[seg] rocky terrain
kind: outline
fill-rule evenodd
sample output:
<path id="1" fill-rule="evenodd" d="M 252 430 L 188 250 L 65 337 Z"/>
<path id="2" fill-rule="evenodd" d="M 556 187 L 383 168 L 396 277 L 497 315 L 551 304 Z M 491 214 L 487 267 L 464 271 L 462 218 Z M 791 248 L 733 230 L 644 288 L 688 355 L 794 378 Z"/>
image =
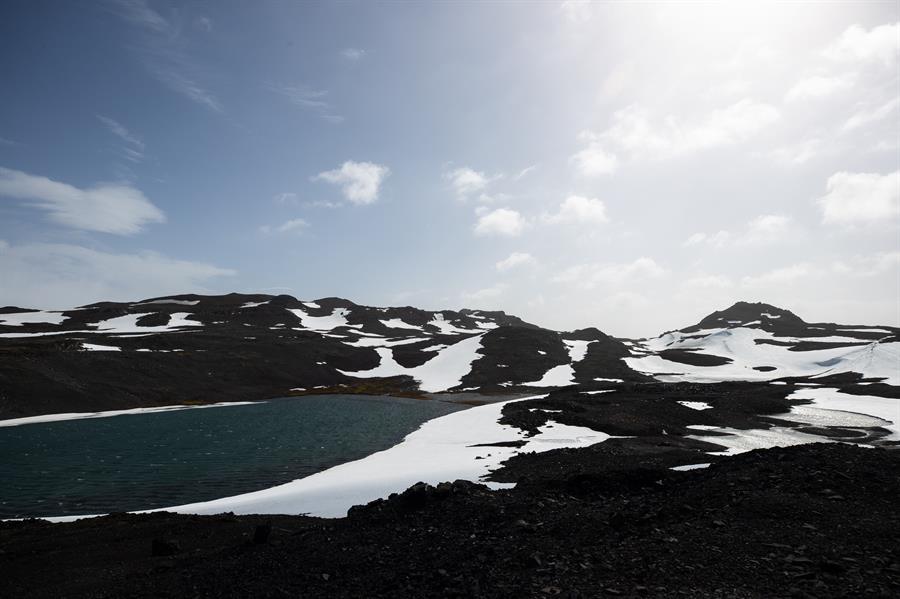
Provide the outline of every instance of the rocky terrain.
<path id="1" fill-rule="evenodd" d="M 381 308 L 361 306 L 337 297 L 304 302 L 288 296 L 230 294 L 222 296 L 181 295 L 126 303 L 103 302 L 59 313 L 12 307 L 0 308 L 0 419 L 64 412 L 87 412 L 150 406 L 261 399 L 304 393 L 347 392 L 423 396 L 427 393 L 514 393 L 604 382 L 775 380 L 849 374 L 878 393 L 892 392 L 883 385 L 900 386 L 896 365 L 900 357 L 899 328 L 806 323 L 790 312 L 764 304 L 739 303 L 694 325 L 653 339 L 615 339 L 594 328 L 562 333 L 544 329 L 502 312 L 472 310 L 432 312 L 409 307 Z"/>
<path id="2" fill-rule="evenodd" d="M 436 486 L 417 485 L 404 492 L 351 511 L 348 518 L 328 520 L 295 516 L 193 516 L 164 513 L 145 515 L 119 514 L 65 524 L 32 521 L 0 523 L 0 596 L 17 597 L 533 597 L 896 597 L 900 592 L 900 514 L 895 507 L 900 488 L 900 452 L 822 444 L 752 451 L 718 462 L 708 468 L 679 472 L 650 461 L 635 467 L 611 454 L 581 452 L 581 459 L 525 478 L 511 491 L 489 491 L 481 485 L 461 481 Z"/>

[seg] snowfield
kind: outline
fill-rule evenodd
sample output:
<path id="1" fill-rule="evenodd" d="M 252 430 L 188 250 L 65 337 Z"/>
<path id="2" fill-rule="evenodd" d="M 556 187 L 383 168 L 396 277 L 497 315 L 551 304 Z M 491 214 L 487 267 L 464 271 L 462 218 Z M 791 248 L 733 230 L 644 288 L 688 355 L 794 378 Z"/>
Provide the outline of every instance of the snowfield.
<path id="1" fill-rule="evenodd" d="M 470 372 L 472 363 L 482 356 L 477 352 L 481 347 L 481 334 L 461 340 L 439 351 L 436 356 L 419 366 L 407 369 L 394 361 L 393 352 L 389 347 L 379 347 L 375 349 L 381 360 L 380 364 L 373 369 L 365 371 L 338 371 L 343 374 L 360 378 L 385 377 L 408 375 L 419 381 L 421 390 L 428 392 L 440 392 L 459 386 L 463 377 Z"/>
<path id="2" fill-rule="evenodd" d="M 689 334 L 674 332 L 646 341 L 643 347 L 654 352 L 670 349 L 695 350 L 697 355 L 707 354 L 732 359 L 731 363 L 715 366 L 694 366 L 666 359 L 657 355 L 647 355 L 622 358 L 632 369 L 651 375 L 664 382 L 714 382 L 734 380 L 761 381 L 791 376 L 820 376 L 848 372 L 858 372 L 868 378 L 883 378 L 887 384 L 900 385 L 900 342 L 874 342 L 851 346 L 817 349 L 806 351 L 793 351 L 788 347 L 767 343 L 757 343 L 757 340 L 796 343 L 803 341 L 829 343 L 835 342 L 860 344 L 861 340 L 848 337 L 830 337 L 805 339 L 778 337 L 766 331 L 746 328 L 704 330 Z M 774 367 L 769 371 L 753 370 L 756 367 Z"/>

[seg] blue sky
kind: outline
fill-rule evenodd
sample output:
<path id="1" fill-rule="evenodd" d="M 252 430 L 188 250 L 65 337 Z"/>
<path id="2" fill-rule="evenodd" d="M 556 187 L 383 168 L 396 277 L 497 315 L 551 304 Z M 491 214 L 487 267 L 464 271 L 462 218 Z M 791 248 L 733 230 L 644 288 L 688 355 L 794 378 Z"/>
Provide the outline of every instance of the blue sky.
<path id="1" fill-rule="evenodd" d="M 396 3 L 188 2 L 109 0 L 90 3 L 12 1 L 0 7 L 0 62 L 5 81 L 0 99 L 0 304 L 61 308 L 103 299 L 127 300 L 178 292 L 286 292 L 305 299 L 338 294 L 364 304 L 504 309 L 544 326 L 562 329 L 593 325 L 619 335 L 646 335 L 687 324 L 739 298 L 777 303 L 810 319 L 900 325 L 900 10 L 896 3 L 659 3 Z"/>

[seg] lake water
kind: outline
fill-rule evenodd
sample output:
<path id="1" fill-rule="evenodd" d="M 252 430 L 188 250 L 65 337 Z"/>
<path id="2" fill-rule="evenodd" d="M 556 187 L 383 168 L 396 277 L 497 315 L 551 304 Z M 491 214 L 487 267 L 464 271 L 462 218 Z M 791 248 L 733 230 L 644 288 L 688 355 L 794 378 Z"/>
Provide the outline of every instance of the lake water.
<path id="1" fill-rule="evenodd" d="M 0 518 L 104 513 L 155 508 L 208 500 L 262 489 L 313 474 L 332 466 L 357 459 L 395 445 L 425 421 L 465 408 L 460 404 L 400 398 L 344 395 L 326 395 L 274 400 L 256 404 L 52 422 L 0 428 Z"/>

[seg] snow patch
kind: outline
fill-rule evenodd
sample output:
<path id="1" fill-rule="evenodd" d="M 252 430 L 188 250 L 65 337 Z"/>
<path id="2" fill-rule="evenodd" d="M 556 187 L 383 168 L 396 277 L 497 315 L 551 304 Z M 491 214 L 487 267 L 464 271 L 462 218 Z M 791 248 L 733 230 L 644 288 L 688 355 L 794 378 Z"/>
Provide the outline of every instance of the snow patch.
<path id="1" fill-rule="evenodd" d="M 179 300 L 177 299 L 168 298 L 164 299 L 160 299 L 147 301 L 135 304 L 132 305 L 139 306 L 157 304 L 168 304 L 188 306 L 193 306 L 199 304 L 199 300 Z"/>
<path id="2" fill-rule="evenodd" d="M 68 317 L 59 312 L 40 311 L 34 312 L 27 312 L 0 314 L 0 325 L 11 326 L 21 326 L 27 324 L 59 324 L 68 318 Z"/>
<path id="3" fill-rule="evenodd" d="M 570 364 L 564 364 L 552 368 L 546 372 L 540 380 L 532 382 L 527 382 L 521 384 L 523 385 L 537 387 L 560 387 L 574 384 L 574 370 Z"/>
<path id="4" fill-rule="evenodd" d="M 91 351 L 123 351 L 118 347 L 105 345 L 86 343 L 83 342 L 81 345 L 84 350 Z"/>
<path id="5" fill-rule="evenodd" d="M 422 332 L 422 329 L 420 327 L 407 323 L 399 318 L 392 318 L 394 319 L 383 320 L 379 320 L 383 325 L 389 328 L 400 329 L 408 329 L 417 331 Z"/>
<path id="6" fill-rule="evenodd" d="M 388 377 L 402 375 L 408 375 L 419 381 L 420 389 L 427 392 L 440 392 L 460 385 L 463 377 L 470 372 L 472 363 L 483 356 L 477 353 L 481 346 L 481 335 L 464 339 L 443 349 L 422 365 L 407 369 L 394 361 L 392 349 L 386 347 L 375 348 L 381 359 L 380 364 L 373 369 L 366 371 L 338 371 L 345 375 L 360 378 Z"/>
<path id="7" fill-rule="evenodd" d="M 571 361 L 573 364 L 582 360 L 583 360 L 587 353 L 588 347 L 591 341 L 572 340 L 563 340 L 564 344 L 567 346 Z"/>
<path id="8" fill-rule="evenodd" d="M 286 309 L 299 319 L 303 328 L 319 332 L 331 331 L 336 328 L 349 325 L 346 316 L 350 313 L 349 309 L 343 308 L 335 308 L 330 315 L 318 317 L 311 316 L 301 309 Z"/>

